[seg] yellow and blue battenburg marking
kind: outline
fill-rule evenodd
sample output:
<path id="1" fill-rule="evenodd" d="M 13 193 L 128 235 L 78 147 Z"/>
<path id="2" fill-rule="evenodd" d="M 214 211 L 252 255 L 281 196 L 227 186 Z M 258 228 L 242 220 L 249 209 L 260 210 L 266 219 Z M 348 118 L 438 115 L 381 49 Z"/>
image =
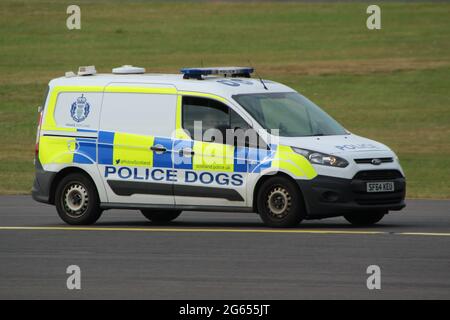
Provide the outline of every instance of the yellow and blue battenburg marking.
<path id="1" fill-rule="evenodd" d="M 242 147 L 235 147 L 226 145 L 218 144 L 214 146 L 210 143 L 197 142 L 192 140 L 186 140 L 155 137 L 142 136 L 104 131 L 100 131 L 98 135 L 98 160 L 99 164 L 107 165 L 142 166 L 179 169 L 205 171 L 240 172 L 258 173 L 263 170 L 271 167 L 273 158 L 276 153 L 277 145 L 272 145 L 270 150 Z M 159 145 L 167 149 L 166 153 L 149 152 L 149 147 Z M 185 149 L 192 150 L 193 155 L 182 153 Z M 217 152 L 211 155 L 211 150 Z"/>
<path id="2" fill-rule="evenodd" d="M 69 163 L 92 164 L 97 161 L 97 141 L 96 137 L 77 137 L 75 132 L 90 132 L 95 133 L 98 131 L 90 130 L 76 129 L 72 131 L 61 131 L 61 135 L 45 135 L 40 138 L 39 142 L 41 147 L 40 146 L 39 158 L 42 164 L 57 163 Z"/>
<path id="3" fill-rule="evenodd" d="M 97 162 L 102 165 L 109 165 L 131 167 L 169 168 L 199 171 L 208 171 L 236 173 L 260 173 L 267 169 L 280 169 L 291 173 L 296 176 L 311 179 L 318 175 L 311 164 L 302 156 L 295 153 L 287 146 L 270 145 L 270 149 L 261 149 L 246 147 L 241 147 L 188 140 L 148 136 L 116 132 L 77 129 L 77 132 L 89 132 L 98 135 L 98 139 L 94 137 L 42 137 L 41 142 L 46 143 L 45 153 L 39 155 L 43 164 L 52 163 L 68 163 L 93 164 Z M 159 146 L 165 148 L 168 152 L 161 153 L 149 151 L 152 146 Z M 193 154 L 185 154 L 182 150 L 191 150 Z"/>
<path id="4" fill-rule="evenodd" d="M 86 138 L 76 137 L 76 141 L 78 144 L 78 148 L 76 153 L 74 153 L 73 160 L 74 163 L 91 164 L 97 162 L 97 143 L 95 138 Z M 77 132 L 83 132 L 98 133 L 95 130 L 77 129 Z"/>
<path id="5" fill-rule="evenodd" d="M 197 142 L 190 140 L 186 140 L 144 136 L 103 131 L 100 131 L 98 137 L 98 160 L 99 164 L 109 165 L 140 166 L 181 169 L 190 170 L 206 170 L 230 172 L 252 172 L 256 173 L 271 166 L 270 156 L 275 154 L 276 146 L 271 150 L 263 150 L 252 148 L 235 148 L 231 146 L 219 144 L 213 146 L 209 143 Z M 166 153 L 149 152 L 150 147 L 158 145 L 167 149 Z M 193 156 L 183 153 L 185 149 L 193 151 Z M 210 154 L 211 150 L 217 152 L 214 154 Z M 227 148 L 231 150 L 223 150 Z"/>
<path id="6" fill-rule="evenodd" d="M 106 165 L 141 166 L 167 168 L 172 168 L 173 164 L 173 160 L 171 154 L 173 140 L 169 138 L 137 135 L 121 133 L 117 132 L 99 131 L 98 138 L 98 163 Z M 158 145 L 167 149 L 168 152 L 162 153 L 150 152 L 150 147 Z"/>
<path id="7" fill-rule="evenodd" d="M 192 170 L 193 168 L 193 164 L 192 157 L 183 153 L 182 154 L 182 150 L 188 149 L 189 150 L 193 150 L 194 145 L 194 141 L 192 140 L 185 140 L 175 139 L 173 144 L 174 166 L 175 169 Z"/>
<path id="8" fill-rule="evenodd" d="M 114 132 L 100 131 L 99 130 L 98 137 L 98 163 L 101 164 L 112 164 L 113 162 L 113 158 L 114 136 Z"/>

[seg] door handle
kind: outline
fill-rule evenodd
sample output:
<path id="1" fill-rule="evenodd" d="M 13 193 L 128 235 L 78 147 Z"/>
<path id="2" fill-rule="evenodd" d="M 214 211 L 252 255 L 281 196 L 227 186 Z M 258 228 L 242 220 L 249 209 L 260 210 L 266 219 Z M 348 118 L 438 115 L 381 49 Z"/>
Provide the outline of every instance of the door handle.
<path id="1" fill-rule="evenodd" d="M 186 148 L 179 150 L 179 155 L 182 157 L 194 156 L 195 152 L 191 149 L 189 148 Z"/>
<path id="2" fill-rule="evenodd" d="M 156 146 L 152 146 L 151 145 L 150 150 L 160 154 L 163 153 L 167 152 L 167 148 L 163 147 L 165 146 L 159 145 L 154 145 Z"/>

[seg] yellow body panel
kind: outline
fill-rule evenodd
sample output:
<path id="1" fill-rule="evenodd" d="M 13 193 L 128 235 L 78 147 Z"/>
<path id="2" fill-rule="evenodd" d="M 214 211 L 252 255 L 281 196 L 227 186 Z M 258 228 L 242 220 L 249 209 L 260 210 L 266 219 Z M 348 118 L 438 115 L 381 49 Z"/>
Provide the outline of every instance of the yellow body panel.
<path id="1" fill-rule="evenodd" d="M 193 150 L 195 153 L 193 157 L 193 169 L 201 171 L 209 171 L 234 172 L 234 147 L 229 145 L 196 141 L 194 143 Z"/>
<path id="2" fill-rule="evenodd" d="M 113 164 L 117 165 L 132 166 L 138 166 L 153 167 L 153 153 L 150 149 L 154 142 L 154 137 L 150 136 L 146 136 L 131 134 L 119 133 L 115 133 L 114 140 L 113 160 Z"/>
<path id="3" fill-rule="evenodd" d="M 314 178 L 317 174 L 314 168 L 308 160 L 304 157 L 294 152 L 289 146 L 285 146 L 279 145 L 275 154 L 271 167 L 280 169 L 289 172 L 293 175 L 297 177 L 302 177 L 308 179 Z"/>
<path id="4" fill-rule="evenodd" d="M 74 158 L 73 150 L 75 150 L 75 138 L 64 137 L 42 136 L 39 142 L 39 159 L 42 164 L 61 163 L 66 163 L 68 164 L 73 162 L 73 156 Z"/>

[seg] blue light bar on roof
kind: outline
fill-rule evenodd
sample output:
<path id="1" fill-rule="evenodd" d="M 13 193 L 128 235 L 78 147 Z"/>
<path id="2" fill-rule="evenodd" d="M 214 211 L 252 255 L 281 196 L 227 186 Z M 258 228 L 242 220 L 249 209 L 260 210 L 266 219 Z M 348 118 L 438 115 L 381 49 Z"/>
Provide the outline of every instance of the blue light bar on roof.
<path id="1" fill-rule="evenodd" d="M 208 68 L 184 68 L 180 70 L 183 75 L 183 79 L 190 79 L 192 78 L 202 80 L 202 76 L 215 75 L 221 75 L 225 77 L 245 77 L 249 78 L 250 74 L 254 72 L 254 69 L 250 67 L 212 67 Z"/>

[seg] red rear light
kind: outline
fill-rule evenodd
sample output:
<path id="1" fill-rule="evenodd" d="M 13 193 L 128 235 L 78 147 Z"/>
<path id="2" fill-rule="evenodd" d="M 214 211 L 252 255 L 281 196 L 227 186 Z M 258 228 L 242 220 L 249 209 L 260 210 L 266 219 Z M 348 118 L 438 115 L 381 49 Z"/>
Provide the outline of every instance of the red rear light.
<path id="1" fill-rule="evenodd" d="M 39 145 L 38 141 L 35 145 L 35 158 L 38 159 L 39 153 Z"/>

